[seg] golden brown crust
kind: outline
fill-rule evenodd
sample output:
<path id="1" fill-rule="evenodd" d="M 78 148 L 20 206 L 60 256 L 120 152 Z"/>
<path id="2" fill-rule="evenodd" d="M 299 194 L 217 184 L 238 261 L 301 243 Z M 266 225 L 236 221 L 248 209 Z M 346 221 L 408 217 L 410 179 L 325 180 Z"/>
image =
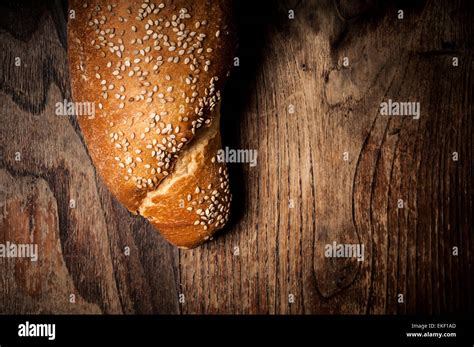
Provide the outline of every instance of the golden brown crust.
<path id="1" fill-rule="evenodd" d="M 86 143 L 97 170 L 111 191 L 130 211 L 144 215 L 158 228 L 169 241 L 180 247 L 193 247 L 201 243 L 224 225 L 228 218 L 230 195 L 225 166 L 214 159 L 220 144 L 218 103 L 221 88 L 230 68 L 234 44 L 232 33 L 230 7 L 227 1 L 131 1 L 127 0 L 109 1 L 102 0 L 88 1 L 70 1 L 70 9 L 75 11 L 75 19 L 69 19 L 68 28 L 70 69 L 73 97 L 76 102 L 95 102 L 95 117 L 78 116 Z M 198 188 L 204 190 L 203 194 L 194 193 Z M 164 190 L 167 185 L 173 189 Z"/>
<path id="2" fill-rule="evenodd" d="M 209 239 L 227 221 L 231 198 L 229 191 L 228 174 L 225 164 L 219 162 L 216 153 L 221 147 L 218 117 L 216 115 L 213 124 L 201 132 L 190 146 L 183 151 L 182 155 L 176 164 L 173 174 L 164 179 L 156 190 L 148 194 L 140 208 L 140 213 L 151 221 L 153 225 L 159 229 L 171 243 L 176 244 L 183 248 L 192 248 Z"/>

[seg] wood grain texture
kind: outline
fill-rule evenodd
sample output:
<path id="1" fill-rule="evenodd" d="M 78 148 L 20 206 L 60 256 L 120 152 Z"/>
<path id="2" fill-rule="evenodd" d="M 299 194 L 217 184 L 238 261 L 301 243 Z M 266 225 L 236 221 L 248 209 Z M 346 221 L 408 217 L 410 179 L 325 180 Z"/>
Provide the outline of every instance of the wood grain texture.
<path id="1" fill-rule="evenodd" d="M 132 216 L 113 198 L 96 174 L 74 118 L 55 116 L 54 104 L 70 97 L 66 52 L 66 3 L 29 1 L 0 5 L 0 101 L 0 243 L 35 241 L 39 246 L 39 262 L 0 258 L 0 313 L 326 313 L 383 314 L 473 312 L 473 140 L 473 30 L 470 20 L 474 14 L 471 0 L 439 1 L 313 0 L 287 1 L 274 5 L 269 2 L 238 2 L 240 66 L 235 68 L 224 93 L 222 126 L 224 147 L 258 149 L 258 165 L 229 164 L 234 198 L 232 221 L 216 240 L 192 251 L 180 251 L 167 244 L 143 218 Z M 380 116 L 379 104 L 387 99 L 421 102 L 421 118 Z M 365 244 L 365 260 L 325 258 L 324 245 L 331 242 Z M 404 9 L 404 20 L 397 19 L 397 10 Z M 459 152 L 459 161 L 452 161 L 452 152 Z M 452 247 L 459 247 L 459 256 L 452 256 Z M 459 67 L 452 66 L 453 57 L 459 57 Z M 70 294 L 76 294 L 76 304 L 69 303 Z M 15 57 L 21 57 L 22 66 L 15 66 Z M 349 58 L 349 67 L 342 66 L 344 56 Z M 76 208 L 69 208 L 70 199 L 76 200 Z M 403 294 L 405 303 L 399 303 L 397 295 Z M 400 198 L 406 205 L 401 209 L 397 206 Z M 179 303 L 179 294 L 184 294 L 185 302 Z M 290 8 L 296 19 L 287 18 Z M 124 255 L 125 246 L 130 248 L 130 255 Z M 22 160 L 14 160 L 18 151 Z"/>

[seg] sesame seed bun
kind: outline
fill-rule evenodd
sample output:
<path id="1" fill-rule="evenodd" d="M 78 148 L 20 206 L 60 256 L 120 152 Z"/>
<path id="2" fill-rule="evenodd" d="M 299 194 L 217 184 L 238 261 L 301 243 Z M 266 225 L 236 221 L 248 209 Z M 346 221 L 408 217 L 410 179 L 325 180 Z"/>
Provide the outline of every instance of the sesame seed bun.
<path id="1" fill-rule="evenodd" d="M 181 248 L 192 248 L 211 238 L 213 234 L 224 226 L 228 219 L 231 199 L 227 170 L 224 163 L 218 162 L 216 153 L 221 147 L 219 124 L 220 93 L 230 68 L 235 45 L 232 33 L 231 8 L 227 1 L 184 1 L 180 0 L 136 1 L 123 0 L 113 1 L 70 1 L 70 10 L 75 10 L 75 18 L 70 18 L 68 25 L 68 50 L 73 98 L 77 102 L 95 102 L 95 116 L 77 116 L 90 154 L 98 172 L 116 198 L 133 213 L 146 217 L 168 241 Z"/>

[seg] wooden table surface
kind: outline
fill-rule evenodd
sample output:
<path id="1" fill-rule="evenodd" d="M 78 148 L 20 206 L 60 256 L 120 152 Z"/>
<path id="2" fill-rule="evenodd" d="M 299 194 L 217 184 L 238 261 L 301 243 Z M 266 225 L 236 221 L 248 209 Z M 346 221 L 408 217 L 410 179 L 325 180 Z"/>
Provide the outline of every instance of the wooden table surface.
<path id="1" fill-rule="evenodd" d="M 215 240 L 195 250 L 181 251 L 167 244 L 143 218 L 132 215 L 114 199 L 95 172 L 74 117 L 55 116 L 55 103 L 71 99 L 66 51 L 67 3 L 59 1 L 2 2 L 0 9 L 0 242 L 38 243 L 39 261 L 0 258 L 0 313 L 324 313 L 381 314 L 472 312 L 474 286 L 473 187 L 473 80 L 473 2 L 469 0 L 385 1 L 359 0 L 245 1 L 237 7 L 240 40 L 239 67 L 235 67 L 224 94 L 222 127 L 224 147 L 258 150 L 258 165 L 229 164 L 234 200 L 231 224 Z M 383 116 L 379 113 L 380 103 L 389 100 L 421 102 L 421 118 Z M 325 257 L 324 246 L 333 242 L 365 245 L 365 261 Z"/>

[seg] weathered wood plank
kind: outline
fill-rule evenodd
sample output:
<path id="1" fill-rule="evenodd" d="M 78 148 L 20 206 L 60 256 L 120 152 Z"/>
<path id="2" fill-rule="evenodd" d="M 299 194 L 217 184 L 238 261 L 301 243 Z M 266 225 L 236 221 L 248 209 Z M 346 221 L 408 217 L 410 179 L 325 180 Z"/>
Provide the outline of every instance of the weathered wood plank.
<path id="1" fill-rule="evenodd" d="M 46 299 L 35 305 L 26 305 L 31 299 L 28 291 L 16 301 L 7 294 L 15 288 L 7 284 L 0 287 L 1 306 L 0 312 L 93 312 L 116 313 L 154 312 L 177 313 L 176 290 L 177 252 L 155 235 L 148 223 L 131 215 L 114 200 L 97 177 L 74 121 L 55 114 L 55 103 L 70 98 L 66 51 L 59 38 L 65 34 L 65 20 L 55 23 L 51 18 L 60 18 L 60 10 L 52 11 L 47 8 L 58 5 L 50 3 L 36 8 L 36 21 L 29 27 L 22 27 L 25 37 L 13 30 L 16 26 L 9 28 L 1 34 L 2 81 L 0 130 L 2 153 L 2 169 L 6 176 L 15 178 L 12 182 L 1 180 L 8 193 L 2 195 L 2 239 L 18 242 L 18 238 L 29 231 L 21 228 L 23 217 L 12 211 L 13 206 L 35 206 L 33 197 L 21 193 L 26 187 L 19 183 L 34 177 L 33 188 L 41 184 L 49 192 L 44 198 L 40 194 L 38 205 L 47 203 L 56 205 L 47 212 L 51 222 L 43 232 L 60 244 L 52 255 L 40 244 L 40 253 L 44 258 L 55 257 L 54 265 L 43 269 L 43 265 L 32 265 L 25 263 L 24 274 L 25 278 L 34 278 L 38 267 L 47 273 L 59 271 L 64 281 L 50 281 L 45 276 L 40 293 Z M 21 19 L 32 10 L 25 4 L 2 9 L 3 16 Z M 14 281 L 17 274 L 2 267 L 2 279 Z M 82 297 L 88 304 L 69 304 L 70 293 Z M 30 233 L 36 232 L 36 215 L 30 215 Z M 18 226 L 18 235 L 9 230 L 11 226 Z M 21 66 L 15 66 L 15 57 L 21 57 Z M 130 256 L 124 254 L 125 246 L 130 248 Z M 7 265 L 16 261 L 1 258 Z M 19 162 L 14 159 L 17 152 L 22 156 Z M 75 208 L 70 208 L 70 199 L 75 200 Z M 15 22 L 2 20 L 2 24 Z M 20 311 L 17 305 L 25 305 Z"/>
<path id="2" fill-rule="evenodd" d="M 131 215 L 112 197 L 95 173 L 75 120 L 54 115 L 54 103 L 70 97 L 65 46 L 65 2 L 36 2 L 1 5 L 0 157 L 0 243 L 40 238 L 41 261 L 0 259 L 0 312 L 131 313 L 331 313 L 382 314 L 472 312 L 473 258 L 473 99 L 473 30 L 470 21 L 474 13 L 474 5 L 468 0 L 442 1 L 309 0 L 305 1 L 238 2 L 240 67 L 236 67 L 224 92 L 222 129 L 224 146 L 258 150 L 258 165 L 230 164 L 234 204 L 231 225 L 215 240 L 193 251 L 179 251 L 165 243 L 142 218 Z M 421 119 L 382 116 L 379 112 L 380 103 L 389 100 L 421 102 Z M 365 260 L 325 258 L 324 246 L 332 242 L 365 244 Z M 15 56 L 22 58 L 22 67 L 15 67 Z M 68 303 L 71 292 L 77 295 L 75 304 Z M 398 9 L 404 10 L 404 19 L 397 19 Z M 288 19 L 288 11 L 294 10 L 295 19 Z M 76 200 L 76 208 L 69 208 L 70 199 Z M 453 66 L 453 57 L 459 57 L 459 66 Z M 15 161 L 15 152 L 21 152 L 21 161 Z M 459 255 L 453 257 L 453 247 L 458 247 Z M 453 152 L 458 152 L 459 160 L 453 161 Z M 185 303 L 177 301 L 184 293 Z M 346 56 L 350 65 L 342 65 Z"/>

